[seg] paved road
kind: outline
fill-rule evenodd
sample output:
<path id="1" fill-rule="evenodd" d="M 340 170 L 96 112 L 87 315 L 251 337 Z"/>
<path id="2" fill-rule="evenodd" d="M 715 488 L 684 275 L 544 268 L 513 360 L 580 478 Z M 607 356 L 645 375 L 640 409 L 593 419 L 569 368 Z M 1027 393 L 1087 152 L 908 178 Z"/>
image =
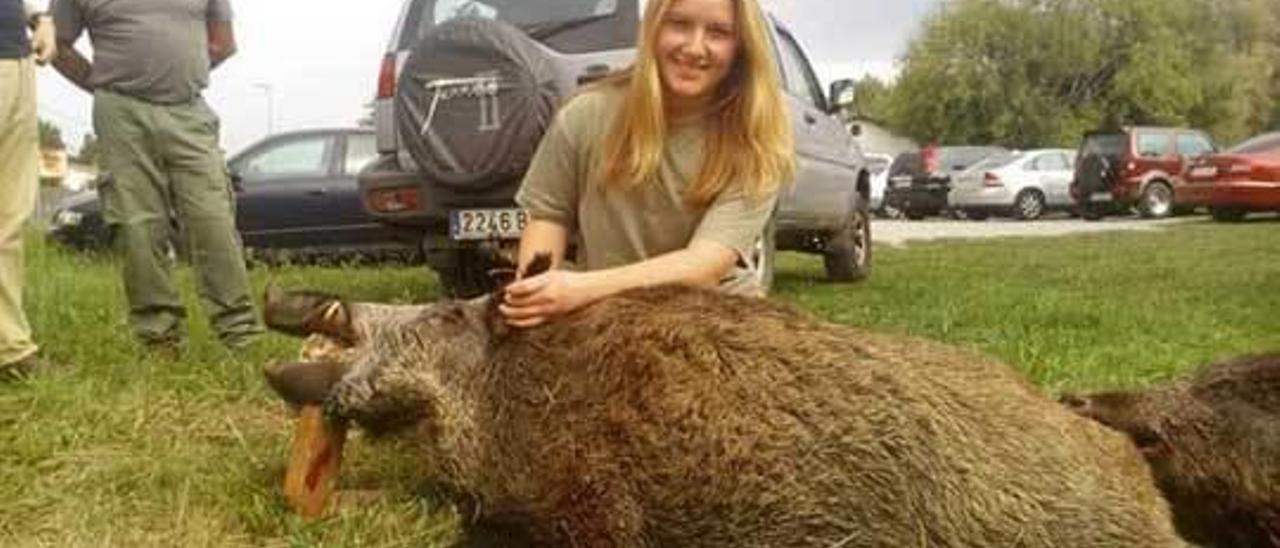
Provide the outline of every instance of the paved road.
<path id="1" fill-rule="evenodd" d="M 1079 233 L 1093 233 L 1113 231 L 1155 231 L 1162 230 L 1171 225 L 1192 222 L 1207 222 L 1206 216 L 1188 216 L 1161 220 L 1146 220 L 1133 217 L 1110 217 L 1100 221 L 1092 222 L 1074 218 L 1053 218 L 1034 221 L 1021 221 L 1006 219 L 991 219 L 983 221 L 940 219 L 928 219 L 919 221 L 874 219 L 872 223 L 873 243 L 902 247 L 909 241 L 923 241 L 946 238 L 951 239 L 968 239 L 1016 236 L 1021 237 L 1048 237 Z"/>

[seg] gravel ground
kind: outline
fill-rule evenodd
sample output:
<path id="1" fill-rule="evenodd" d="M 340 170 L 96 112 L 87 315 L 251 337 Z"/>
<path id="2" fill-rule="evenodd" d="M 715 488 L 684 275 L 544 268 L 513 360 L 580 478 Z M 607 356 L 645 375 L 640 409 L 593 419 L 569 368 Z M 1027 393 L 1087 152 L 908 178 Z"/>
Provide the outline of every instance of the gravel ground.
<path id="1" fill-rule="evenodd" d="M 910 241 L 925 241 L 939 239 L 966 239 L 1008 237 L 1048 237 L 1080 233 L 1093 233 L 1115 231 L 1155 231 L 1162 230 L 1171 225 L 1192 222 L 1206 222 L 1207 216 L 1185 216 L 1176 218 L 1157 220 L 1147 220 L 1134 217 L 1109 217 L 1099 221 L 1086 221 L 1075 218 L 1052 218 L 1033 221 L 1022 221 L 1007 219 L 992 219 L 981 221 L 942 219 L 929 219 L 918 221 L 892 219 L 872 219 L 872 237 L 875 244 L 903 247 Z"/>

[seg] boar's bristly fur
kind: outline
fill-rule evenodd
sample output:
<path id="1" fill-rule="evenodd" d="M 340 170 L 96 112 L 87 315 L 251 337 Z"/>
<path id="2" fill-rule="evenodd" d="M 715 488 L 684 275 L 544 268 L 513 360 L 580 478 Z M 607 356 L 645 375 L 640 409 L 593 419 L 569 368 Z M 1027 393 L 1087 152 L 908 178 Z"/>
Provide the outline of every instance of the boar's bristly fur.
<path id="1" fill-rule="evenodd" d="M 1157 483 L 1170 502 L 1178 531 L 1191 542 L 1218 547 L 1280 547 L 1280 353 L 1245 356 L 1205 366 L 1194 375 L 1145 390 L 1064 397 L 1063 401 L 1075 411 L 1127 434 L 1150 462 Z"/>
<path id="2" fill-rule="evenodd" d="M 1181 545 L 1145 462 L 1125 437 L 1071 412 L 1047 398 L 1006 365 L 953 347 L 821 322 L 780 303 L 675 287 L 627 291 L 535 329 L 495 332 L 488 299 L 413 307 L 348 304 L 356 344 L 340 352 L 351 368 L 328 396 L 330 411 L 376 431 L 400 433 L 416 440 L 426 476 L 474 505 L 473 528 L 521 529 L 539 546 L 624 547 L 880 547 L 885 546 L 1160 547 Z"/>

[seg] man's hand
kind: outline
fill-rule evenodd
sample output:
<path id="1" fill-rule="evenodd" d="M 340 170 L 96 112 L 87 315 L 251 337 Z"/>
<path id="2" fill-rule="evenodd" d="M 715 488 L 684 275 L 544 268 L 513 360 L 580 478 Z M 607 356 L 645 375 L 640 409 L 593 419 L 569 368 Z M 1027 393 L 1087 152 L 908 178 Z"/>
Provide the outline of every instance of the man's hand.
<path id="1" fill-rule="evenodd" d="M 39 65 L 44 65 L 51 61 L 56 55 L 57 51 L 55 27 L 52 18 L 46 15 L 36 17 L 31 40 L 35 60 Z"/>

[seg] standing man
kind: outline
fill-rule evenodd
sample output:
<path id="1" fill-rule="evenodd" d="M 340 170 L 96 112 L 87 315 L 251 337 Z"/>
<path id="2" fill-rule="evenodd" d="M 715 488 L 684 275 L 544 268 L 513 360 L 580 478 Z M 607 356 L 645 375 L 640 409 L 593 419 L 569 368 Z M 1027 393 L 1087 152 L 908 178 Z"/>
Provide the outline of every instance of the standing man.
<path id="1" fill-rule="evenodd" d="M 23 308 L 23 234 L 25 222 L 34 208 L 38 182 L 38 134 L 33 60 L 41 64 L 48 62 L 56 53 L 53 22 L 33 0 L 0 0 L 0 382 L 23 378 L 38 369 L 37 351 Z"/>
<path id="2" fill-rule="evenodd" d="M 94 128 L 102 148 L 102 166 L 113 180 L 100 188 L 105 221 L 113 228 L 114 245 L 123 262 L 123 276 L 134 334 L 146 345 L 176 346 L 183 340 L 185 311 L 168 269 L 167 246 L 171 215 L 183 229 L 197 276 L 197 288 L 212 324 L 223 344 L 239 349 L 262 333 L 253 308 L 242 250 L 235 230 L 232 195 L 219 143 L 219 119 L 201 97 L 211 71 L 235 52 L 230 0 L 52 0 L 52 11 L 57 28 L 57 41 L 62 51 L 53 64 L 66 78 L 93 95 Z M 74 49 L 74 43 L 87 29 L 93 50 L 92 63 Z"/>

